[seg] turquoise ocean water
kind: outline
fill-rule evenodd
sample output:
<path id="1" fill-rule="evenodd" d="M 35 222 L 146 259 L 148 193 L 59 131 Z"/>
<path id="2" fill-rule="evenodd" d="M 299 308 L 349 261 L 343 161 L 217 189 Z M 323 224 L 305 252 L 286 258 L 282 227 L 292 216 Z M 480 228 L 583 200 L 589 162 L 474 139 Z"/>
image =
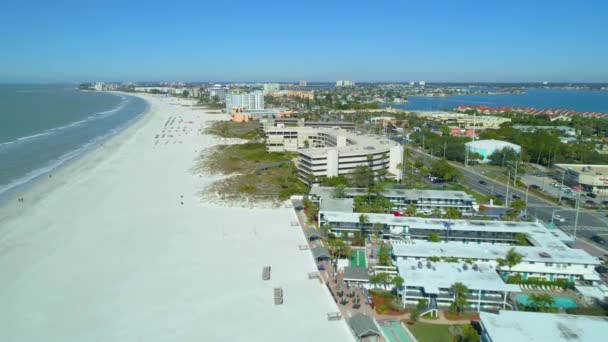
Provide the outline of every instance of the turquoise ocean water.
<path id="1" fill-rule="evenodd" d="M 107 138 L 125 127 L 147 109 L 147 103 L 139 98 L 121 94 L 97 92 L 79 91 L 72 85 L 0 85 L 0 197 L 5 197 L 38 177 L 45 176 L 65 163 L 78 157 L 96 146 Z"/>

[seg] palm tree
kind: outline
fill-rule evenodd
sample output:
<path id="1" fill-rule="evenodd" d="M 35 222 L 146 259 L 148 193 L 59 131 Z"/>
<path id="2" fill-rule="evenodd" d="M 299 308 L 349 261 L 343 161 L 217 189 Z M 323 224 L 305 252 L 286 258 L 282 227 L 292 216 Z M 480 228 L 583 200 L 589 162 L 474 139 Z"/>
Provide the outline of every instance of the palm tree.
<path id="1" fill-rule="evenodd" d="M 440 217 L 441 215 L 441 210 L 437 207 L 435 207 L 432 212 L 432 215 L 435 217 Z"/>
<path id="2" fill-rule="evenodd" d="M 530 294 L 529 299 L 529 306 L 533 308 L 534 310 L 542 312 L 548 312 L 552 311 L 554 303 L 554 298 L 548 294 Z"/>
<path id="3" fill-rule="evenodd" d="M 451 207 L 446 209 L 446 217 L 451 220 L 455 219 L 460 218 L 461 214 L 461 213 L 457 208 Z"/>
<path id="4" fill-rule="evenodd" d="M 467 287 L 463 284 L 459 282 L 455 282 L 457 283 L 452 284 L 451 288 L 454 294 L 455 299 L 453 304 L 459 314 L 461 314 L 466 306 L 468 300 L 467 297 L 469 291 Z"/>
<path id="5" fill-rule="evenodd" d="M 400 276 L 394 276 L 391 280 L 392 283 L 395 288 L 398 289 L 402 287 L 404 283 L 404 279 Z"/>
<path id="6" fill-rule="evenodd" d="M 499 266 L 499 267 L 508 266 L 509 270 L 510 272 L 512 268 L 513 267 L 520 263 L 523 257 L 522 255 L 516 252 L 514 247 L 513 247 L 508 250 L 508 251 L 504 258 L 497 258 L 496 260 Z"/>
<path id="7" fill-rule="evenodd" d="M 412 216 L 416 214 L 417 207 L 415 203 L 410 203 L 407 208 L 406 210 L 406 214 L 409 214 L 407 215 Z"/>
<path id="8" fill-rule="evenodd" d="M 363 232 L 365 224 L 368 223 L 369 223 L 369 218 L 366 214 L 362 214 L 359 216 L 359 220 L 360 228 L 361 232 Z"/>

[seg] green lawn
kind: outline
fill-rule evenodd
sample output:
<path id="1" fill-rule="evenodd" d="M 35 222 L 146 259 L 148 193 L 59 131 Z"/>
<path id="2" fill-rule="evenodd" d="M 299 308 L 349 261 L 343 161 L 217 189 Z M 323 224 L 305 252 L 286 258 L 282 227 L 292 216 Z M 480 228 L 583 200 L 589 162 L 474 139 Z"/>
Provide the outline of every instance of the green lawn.
<path id="1" fill-rule="evenodd" d="M 408 328 L 416 338 L 420 342 L 447 342 L 451 341 L 451 336 L 448 331 L 449 325 L 440 325 L 418 322 L 412 326 L 408 326 Z"/>

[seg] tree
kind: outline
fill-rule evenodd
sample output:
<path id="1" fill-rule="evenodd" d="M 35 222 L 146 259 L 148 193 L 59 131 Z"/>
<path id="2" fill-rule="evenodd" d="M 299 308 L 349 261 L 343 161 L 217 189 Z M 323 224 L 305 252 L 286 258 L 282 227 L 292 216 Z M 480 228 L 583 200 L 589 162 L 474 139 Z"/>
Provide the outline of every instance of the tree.
<path id="1" fill-rule="evenodd" d="M 523 199 L 517 199 L 511 202 L 511 209 L 517 212 L 521 215 L 522 211 L 526 208 L 527 204 Z"/>
<path id="2" fill-rule="evenodd" d="M 389 247 L 384 244 L 382 244 L 379 249 L 378 254 L 378 262 L 380 266 L 390 266 L 391 262 L 390 250 Z"/>
<path id="3" fill-rule="evenodd" d="M 450 164 L 444 159 L 439 160 L 435 160 L 431 165 L 431 174 L 436 177 L 440 178 L 447 181 L 458 181 L 464 179 L 463 174 L 457 169 Z"/>
<path id="4" fill-rule="evenodd" d="M 466 306 L 468 300 L 467 298 L 469 290 L 465 285 L 459 282 L 455 282 L 457 283 L 452 284 L 451 288 L 453 292 L 455 299 L 453 304 L 452 304 L 457 313 L 462 314 Z"/>
<path id="5" fill-rule="evenodd" d="M 420 156 L 415 160 L 414 165 L 417 169 L 421 169 L 424 165 L 424 159 Z"/>
<path id="6" fill-rule="evenodd" d="M 539 294 L 534 293 L 529 295 L 528 300 L 529 298 L 529 306 L 532 310 L 542 312 L 549 312 L 553 311 L 554 299 L 551 295 L 543 293 Z"/>
<path id="7" fill-rule="evenodd" d="M 374 176 L 372 171 L 370 167 L 365 165 L 361 165 L 354 168 L 350 175 L 351 181 L 353 186 L 357 187 L 368 188 L 374 181 Z"/>
<path id="8" fill-rule="evenodd" d="M 335 259 L 342 258 L 347 258 L 351 255 L 351 250 L 344 240 L 340 239 L 328 239 L 328 244 L 329 250 L 332 255 Z"/>
<path id="9" fill-rule="evenodd" d="M 467 325 L 462 331 L 459 341 L 464 342 L 477 342 L 481 341 L 481 338 L 477 330 L 470 325 Z"/>
<path id="10" fill-rule="evenodd" d="M 437 232 L 430 232 L 428 235 L 428 241 L 433 242 L 440 242 L 441 240 Z"/>
<path id="11" fill-rule="evenodd" d="M 418 308 L 421 312 L 422 311 L 427 308 L 428 304 L 428 300 L 426 299 L 420 299 L 417 304 L 417 310 Z"/>
<path id="12" fill-rule="evenodd" d="M 446 209 L 446 217 L 451 220 L 460 218 L 461 217 L 461 213 L 457 208 L 451 207 Z"/>
<path id="13" fill-rule="evenodd" d="M 398 276 L 394 276 L 391 280 L 393 286 L 397 289 L 401 288 L 401 285 L 402 287 L 404 283 L 404 279 L 400 276 L 396 275 Z"/>
<path id="14" fill-rule="evenodd" d="M 333 199 L 334 198 L 340 199 L 345 197 L 345 191 L 346 187 L 344 185 L 340 184 L 335 187 L 334 187 L 332 195 L 333 195 Z"/>
<path id="15" fill-rule="evenodd" d="M 526 234 L 522 233 L 517 233 L 515 234 L 516 244 L 519 246 L 527 246 L 529 245 Z"/>
<path id="16" fill-rule="evenodd" d="M 416 214 L 416 210 L 417 210 L 416 204 L 412 202 L 412 203 L 409 204 L 405 212 L 408 216 L 412 216 Z"/>
<path id="17" fill-rule="evenodd" d="M 438 207 L 434 207 L 436 208 L 433 208 L 432 212 L 432 216 L 435 217 L 440 217 L 441 215 L 441 211 Z"/>
<path id="18" fill-rule="evenodd" d="M 414 308 L 410 310 L 410 321 L 413 322 L 417 322 L 419 318 L 420 314 L 420 310 L 418 308 Z"/>
<path id="19" fill-rule="evenodd" d="M 508 251 L 504 259 L 502 258 L 497 258 L 496 260 L 500 267 L 507 266 L 509 269 L 509 271 L 515 266 L 520 263 L 523 257 L 522 255 L 516 252 L 514 247 L 513 247 L 508 250 Z"/>

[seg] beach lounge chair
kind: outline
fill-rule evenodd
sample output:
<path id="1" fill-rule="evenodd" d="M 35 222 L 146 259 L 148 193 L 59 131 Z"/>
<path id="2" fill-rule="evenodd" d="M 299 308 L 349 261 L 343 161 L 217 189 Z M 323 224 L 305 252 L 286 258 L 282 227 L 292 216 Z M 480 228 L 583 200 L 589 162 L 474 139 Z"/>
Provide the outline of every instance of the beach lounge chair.
<path id="1" fill-rule="evenodd" d="M 270 278 L 271 271 L 271 267 L 269 266 L 267 266 L 263 268 L 263 277 L 262 275 L 263 280 L 269 280 Z"/>
<path id="2" fill-rule="evenodd" d="M 279 305 L 283 303 L 283 292 L 282 288 L 275 288 L 274 291 L 274 301 L 275 305 Z"/>

